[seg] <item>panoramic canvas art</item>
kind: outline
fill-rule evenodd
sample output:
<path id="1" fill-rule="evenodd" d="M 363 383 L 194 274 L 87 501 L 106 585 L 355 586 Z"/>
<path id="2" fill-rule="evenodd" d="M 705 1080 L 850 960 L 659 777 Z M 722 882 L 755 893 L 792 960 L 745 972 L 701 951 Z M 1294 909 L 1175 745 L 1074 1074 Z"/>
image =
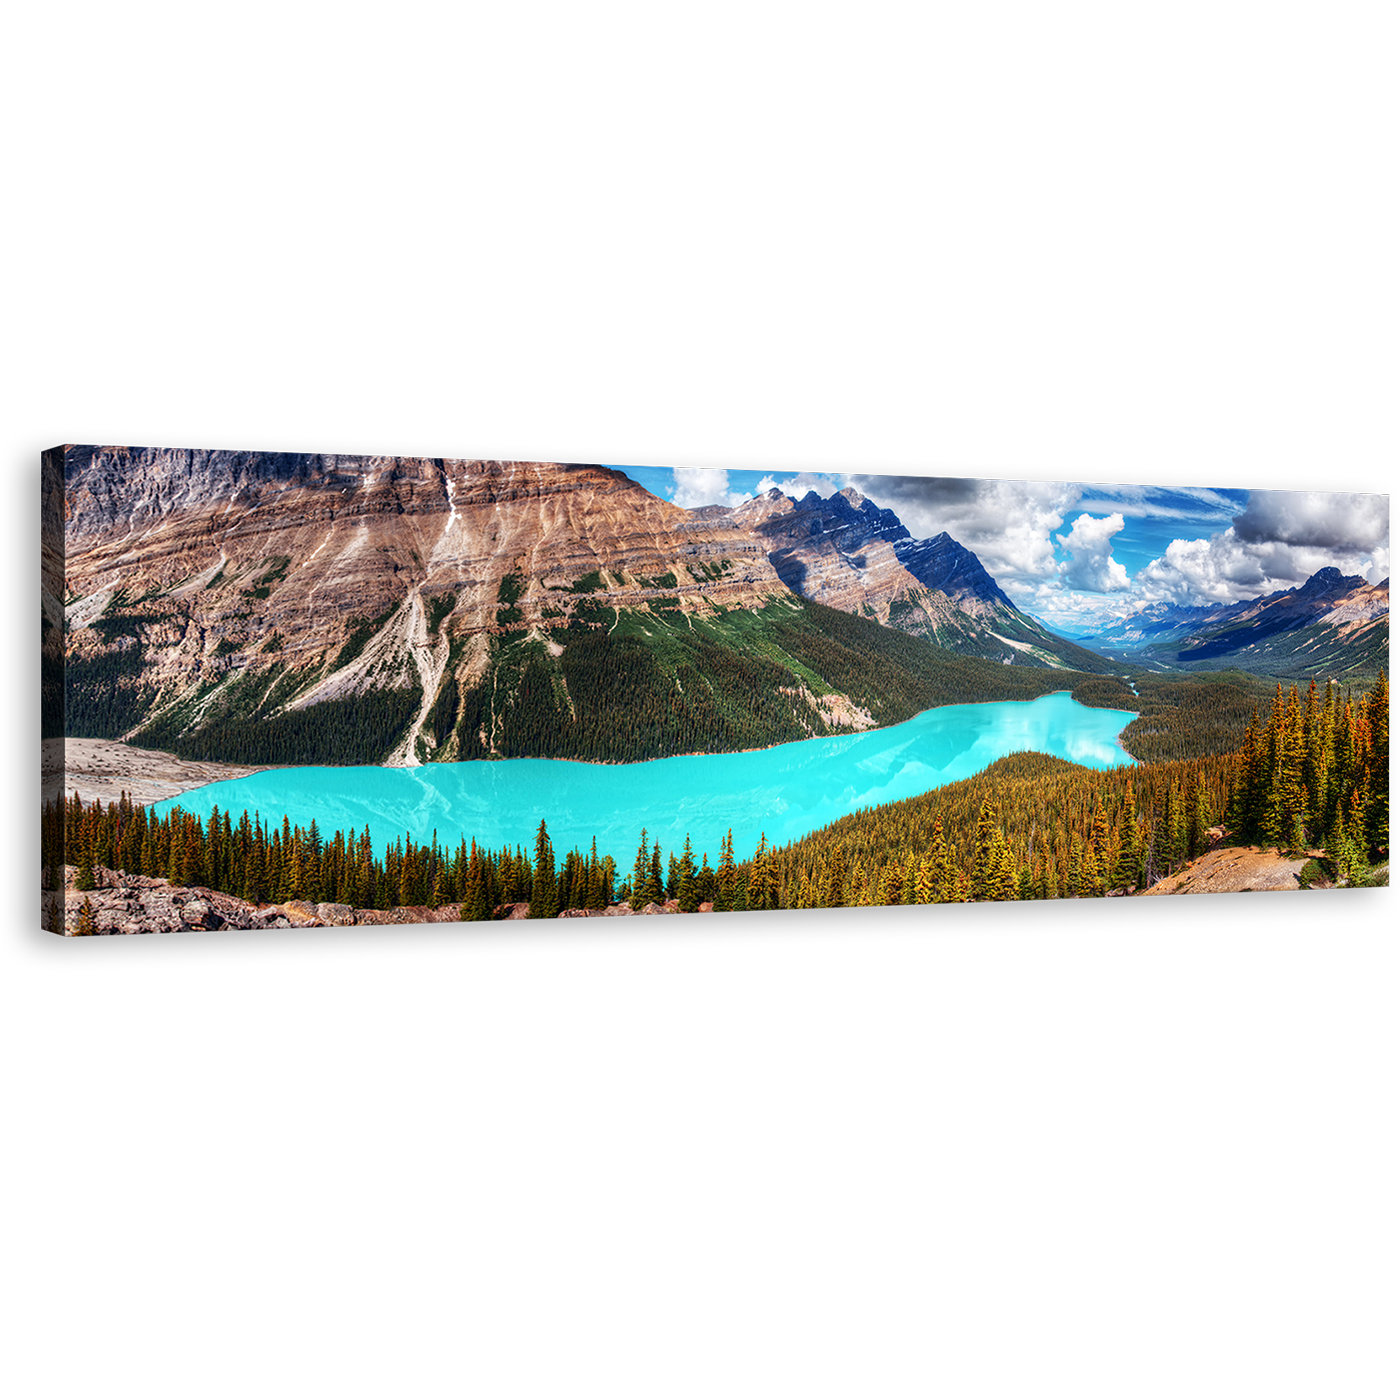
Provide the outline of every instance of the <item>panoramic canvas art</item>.
<path id="1" fill-rule="evenodd" d="M 729 911 L 1347 888 L 1388 882 L 1388 499 L 1386 495 L 897 476 L 68 445 L 45 454 L 43 492 L 43 923 L 59 934 L 716 914 Z"/>

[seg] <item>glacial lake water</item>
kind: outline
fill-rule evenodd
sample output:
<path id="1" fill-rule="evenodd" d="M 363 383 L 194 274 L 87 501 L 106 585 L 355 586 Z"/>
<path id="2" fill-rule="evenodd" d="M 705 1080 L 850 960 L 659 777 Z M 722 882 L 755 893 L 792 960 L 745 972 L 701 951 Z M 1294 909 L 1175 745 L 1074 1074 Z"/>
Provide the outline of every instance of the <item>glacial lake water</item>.
<path id="1" fill-rule="evenodd" d="M 544 819 L 559 857 L 575 845 L 585 850 L 596 835 L 600 854 L 611 853 L 624 872 L 632 865 L 641 826 L 665 849 L 679 850 L 688 832 L 697 856 L 707 851 L 714 865 L 726 830 L 733 828 L 736 858 L 750 855 L 761 832 L 779 846 L 862 808 L 914 796 L 978 773 L 1001 756 L 1024 750 L 1040 751 L 1100 770 L 1133 763 L 1117 741 L 1134 712 L 1083 707 L 1063 691 L 1028 701 L 939 706 L 898 725 L 854 735 L 811 739 L 744 753 L 673 757 L 632 764 L 594 764 L 548 759 L 432 764 L 415 768 L 309 767 L 275 769 L 199 788 L 154 805 L 161 815 L 177 805 L 204 818 L 214 805 L 234 815 L 257 810 L 265 822 L 307 826 L 314 817 L 322 834 L 369 828 L 378 852 L 403 834 L 452 847 L 464 836 L 491 848 L 518 844 L 531 851 L 540 819 Z"/>

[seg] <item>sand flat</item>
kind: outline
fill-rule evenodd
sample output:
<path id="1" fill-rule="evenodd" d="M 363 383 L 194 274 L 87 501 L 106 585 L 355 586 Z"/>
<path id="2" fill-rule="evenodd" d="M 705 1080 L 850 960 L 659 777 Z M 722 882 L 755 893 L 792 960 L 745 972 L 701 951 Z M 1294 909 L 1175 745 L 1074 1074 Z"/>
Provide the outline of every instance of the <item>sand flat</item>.
<path id="1" fill-rule="evenodd" d="M 79 795 L 85 803 L 100 800 L 105 804 L 118 801 L 124 790 L 133 802 L 147 805 L 220 780 L 243 777 L 264 769 L 224 763 L 185 760 L 167 752 L 138 748 L 115 740 L 73 738 L 45 740 L 42 747 L 44 801 L 56 796 L 60 782 L 65 796 Z"/>

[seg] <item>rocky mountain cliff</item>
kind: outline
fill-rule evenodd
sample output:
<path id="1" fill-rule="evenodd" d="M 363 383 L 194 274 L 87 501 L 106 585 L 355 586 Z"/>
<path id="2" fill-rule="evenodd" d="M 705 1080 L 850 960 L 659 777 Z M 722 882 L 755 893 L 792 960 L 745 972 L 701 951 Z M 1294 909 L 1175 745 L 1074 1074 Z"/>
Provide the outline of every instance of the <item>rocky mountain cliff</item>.
<path id="1" fill-rule="evenodd" d="M 1112 670 L 1098 654 L 1058 637 L 1018 609 L 987 572 L 975 554 L 944 533 L 927 540 L 914 540 L 893 511 L 882 509 L 850 487 L 826 499 L 811 491 L 798 501 L 775 488 L 734 508 L 696 511 L 708 524 L 725 525 L 761 540 L 779 580 L 798 595 L 928 639 L 959 654 L 1034 666 L 1067 667 L 1094 672 Z"/>
<path id="2" fill-rule="evenodd" d="M 851 491 L 795 501 L 775 491 L 733 509 L 684 510 L 649 493 L 621 472 L 595 465 L 72 446 L 49 455 L 44 600 L 46 654 L 66 658 L 66 733 L 127 739 L 196 756 L 267 762 L 288 751 L 319 754 L 322 761 L 416 761 L 538 751 L 552 729 L 571 727 L 579 755 L 615 756 L 620 705 L 646 747 L 651 730 L 700 747 L 735 747 L 883 723 L 874 677 L 863 683 L 852 653 L 838 657 L 828 607 L 998 662 L 1108 670 L 1108 662 L 1052 636 L 1016 610 L 971 554 L 946 536 L 914 542 L 897 518 Z M 897 667 L 931 666 L 932 650 L 898 655 Z M 889 653 L 896 643 L 862 632 L 858 645 Z M 803 643 L 778 638 L 796 627 Z M 60 500 L 64 529 L 53 540 Z"/>

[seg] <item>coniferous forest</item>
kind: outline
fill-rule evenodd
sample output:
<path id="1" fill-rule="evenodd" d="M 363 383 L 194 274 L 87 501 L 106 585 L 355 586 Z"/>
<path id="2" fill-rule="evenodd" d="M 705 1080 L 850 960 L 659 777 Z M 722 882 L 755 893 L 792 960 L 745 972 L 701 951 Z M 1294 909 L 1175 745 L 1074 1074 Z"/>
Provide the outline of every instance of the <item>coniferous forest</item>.
<path id="1" fill-rule="evenodd" d="M 1235 732 L 1240 687 L 1224 682 L 1145 682 L 1141 742 L 1169 752 L 1197 747 L 1198 752 L 1100 772 L 1034 752 L 1004 757 L 979 775 L 911 799 L 855 813 L 784 847 L 771 847 L 762 833 L 738 859 L 731 830 L 716 851 L 664 851 L 642 831 L 630 871 L 596 846 L 557 855 L 544 820 L 528 843 L 487 850 L 464 834 L 453 842 L 420 844 L 405 836 L 382 848 L 369 830 L 329 833 L 215 810 L 205 822 L 177 808 L 162 818 L 125 800 L 106 806 L 73 798 L 44 809 L 43 846 L 47 888 L 57 888 L 62 865 L 77 866 L 77 889 L 92 889 L 98 866 L 219 890 L 253 902 L 333 902 L 364 909 L 460 904 L 462 920 L 500 918 L 510 906 L 528 904 L 530 918 L 551 918 L 567 908 L 597 910 L 624 899 L 635 909 L 670 899 L 687 913 L 708 902 L 716 911 L 1105 896 L 1147 888 L 1208 849 L 1216 827 L 1225 841 L 1313 855 L 1305 872 L 1315 884 L 1367 884 L 1388 856 L 1388 682 L 1382 674 L 1363 695 L 1276 685 L 1267 713 L 1251 707 L 1236 750 L 1210 753 L 1208 735 Z"/>

